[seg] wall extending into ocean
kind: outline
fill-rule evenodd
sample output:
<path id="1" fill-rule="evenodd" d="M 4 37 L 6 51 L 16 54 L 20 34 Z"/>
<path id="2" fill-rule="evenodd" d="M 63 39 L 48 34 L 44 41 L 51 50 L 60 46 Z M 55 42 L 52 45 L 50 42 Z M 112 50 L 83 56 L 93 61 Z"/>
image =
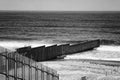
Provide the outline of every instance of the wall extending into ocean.
<path id="1" fill-rule="evenodd" d="M 100 46 L 100 40 L 92 40 L 90 41 L 86 41 L 76 44 L 71 45 L 69 44 L 58 45 L 46 46 L 48 47 L 43 46 L 32 48 L 28 46 L 29 47 L 25 47 L 19 48 L 18 47 L 17 52 L 25 56 L 33 59 L 34 60 L 39 62 L 40 61 L 45 61 L 57 58 L 59 56 L 65 55 L 72 54 L 88 50 L 91 50 L 92 49 Z"/>

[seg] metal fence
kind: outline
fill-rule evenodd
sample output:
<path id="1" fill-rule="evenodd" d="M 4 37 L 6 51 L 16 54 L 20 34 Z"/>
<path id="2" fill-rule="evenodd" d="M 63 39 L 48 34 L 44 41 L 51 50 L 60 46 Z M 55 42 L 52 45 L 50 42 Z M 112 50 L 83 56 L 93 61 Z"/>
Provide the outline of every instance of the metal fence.
<path id="1" fill-rule="evenodd" d="M 4 52 L 6 53 L 0 53 L 0 80 L 59 80 L 59 76 L 56 71 L 48 67 L 41 64 L 36 64 L 36 62 L 31 59 L 28 58 L 19 54 L 14 52 L 15 53 L 10 53 Z"/>

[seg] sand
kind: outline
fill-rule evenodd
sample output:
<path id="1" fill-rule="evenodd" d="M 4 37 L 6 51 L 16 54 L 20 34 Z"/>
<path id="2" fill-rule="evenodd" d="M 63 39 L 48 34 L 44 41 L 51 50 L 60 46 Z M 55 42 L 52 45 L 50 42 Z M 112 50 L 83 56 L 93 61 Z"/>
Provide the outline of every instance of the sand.
<path id="1" fill-rule="evenodd" d="M 75 57 L 79 55 L 76 54 L 74 55 L 68 56 L 67 55 L 65 59 L 50 61 L 39 62 L 37 63 L 38 67 L 42 64 L 41 63 L 51 68 L 52 68 L 57 71 L 60 76 L 60 80 L 81 80 L 82 77 L 84 77 L 88 80 L 120 80 L 120 67 L 107 66 L 103 65 L 96 64 L 92 64 L 88 62 L 85 62 L 73 60 L 68 60 L 72 58 L 77 58 Z M 0 47 L 0 51 L 3 52 L 7 50 L 5 49 L 7 48 Z M 2 78 L 5 78 L 5 76 L 0 75 L 0 80 L 5 80 Z M 31 75 L 35 75 L 34 73 Z M 9 52 L 10 50 L 7 49 Z M 92 54 L 93 56 L 93 53 Z"/>

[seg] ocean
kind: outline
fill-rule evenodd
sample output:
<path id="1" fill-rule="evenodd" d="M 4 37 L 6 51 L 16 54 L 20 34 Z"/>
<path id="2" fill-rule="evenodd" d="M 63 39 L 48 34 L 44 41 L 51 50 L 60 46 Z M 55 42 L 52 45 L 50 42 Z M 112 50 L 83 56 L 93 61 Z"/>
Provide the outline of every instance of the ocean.
<path id="1" fill-rule="evenodd" d="M 1 11 L 0 14 L 0 46 L 4 47 L 10 50 L 14 50 L 17 48 L 26 46 L 30 46 L 35 47 L 44 45 L 49 46 L 55 44 L 59 44 L 68 43 L 72 44 L 74 43 L 78 43 L 81 41 L 99 39 L 101 40 L 101 46 L 93 50 L 79 53 L 71 55 L 66 56 L 64 59 L 50 61 L 40 62 L 41 63 L 48 66 L 53 68 L 58 71 L 59 74 L 60 72 L 60 80 L 80 80 L 81 77 L 84 76 L 92 77 L 93 78 L 88 80 L 91 80 L 96 79 L 103 80 L 98 78 L 102 77 L 100 76 L 105 77 L 106 73 L 105 74 L 101 74 L 89 71 L 94 71 L 86 67 L 85 69 L 81 68 L 81 65 L 87 65 L 90 63 L 84 63 L 79 60 L 82 59 L 90 59 L 115 60 L 120 61 L 120 12 L 39 12 L 35 11 L 37 12 L 28 11 L 30 12 L 20 11 Z M 120 69 L 118 69 L 118 74 L 114 75 L 110 75 L 109 77 L 112 76 L 116 78 L 117 79 L 107 79 L 110 80 L 119 80 Z M 107 67 L 103 65 L 101 66 L 106 69 Z M 112 67 L 108 67 L 112 69 L 114 68 Z M 92 75 L 96 75 L 96 77 L 94 76 Z"/>

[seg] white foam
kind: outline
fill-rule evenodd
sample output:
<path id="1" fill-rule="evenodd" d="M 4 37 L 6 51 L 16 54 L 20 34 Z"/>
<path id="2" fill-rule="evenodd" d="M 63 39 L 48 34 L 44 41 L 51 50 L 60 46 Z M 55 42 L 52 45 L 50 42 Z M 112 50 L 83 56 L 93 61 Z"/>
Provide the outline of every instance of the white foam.
<path id="1" fill-rule="evenodd" d="M 120 46 L 111 46 L 101 45 L 101 46 L 95 49 L 96 50 L 82 52 L 77 54 L 69 55 L 68 55 L 63 59 L 98 59 L 105 60 L 103 59 L 108 60 L 120 60 Z"/>
<path id="2" fill-rule="evenodd" d="M 106 51 L 113 51 L 120 52 L 120 46 L 110 46 L 102 45 L 98 48 L 97 49 L 97 50 Z"/>
<path id="3" fill-rule="evenodd" d="M 0 46 L 4 47 L 11 50 L 15 50 L 17 48 L 28 46 L 35 47 L 40 46 L 44 46 L 42 45 L 49 46 L 53 44 L 49 42 L 47 42 L 43 40 L 44 41 L 0 41 Z"/>

